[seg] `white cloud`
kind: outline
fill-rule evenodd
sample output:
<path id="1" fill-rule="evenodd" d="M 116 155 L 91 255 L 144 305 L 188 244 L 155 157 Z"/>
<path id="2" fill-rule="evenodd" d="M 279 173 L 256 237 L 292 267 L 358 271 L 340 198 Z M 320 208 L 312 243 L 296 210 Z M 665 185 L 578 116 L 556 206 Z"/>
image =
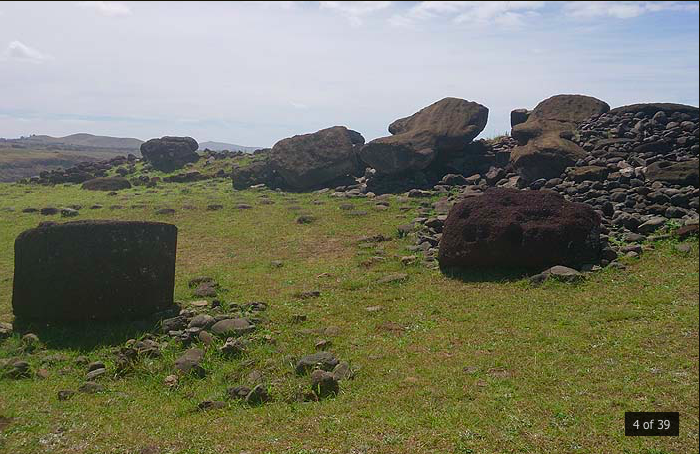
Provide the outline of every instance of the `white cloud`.
<path id="1" fill-rule="evenodd" d="M 383 10 L 391 6 L 392 2 L 390 1 L 322 1 L 319 6 L 323 9 L 328 9 L 339 13 L 345 16 L 353 26 L 358 26 L 362 25 L 362 18 L 372 13 Z"/>
<path id="2" fill-rule="evenodd" d="M 132 12 L 129 6 L 122 2 L 104 1 L 84 1 L 76 3 L 82 7 L 92 9 L 106 16 L 121 16 L 130 15 Z"/>
<path id="3" fill-rule="evenodd" d="M 303 110 L 309 109 L 307 108 L 309 107 L 305 104 L 292 101 L 291 100 L 290 105 L 296 109 Z"/>
<path id="4" fill-rule="evenodd" d="M 583 19 L 587 19 L 603 17 L 609 17 L 621 19 L 635 18 L 644 14 L 663 11 L 698 11 L 698 2 L 658 1 L 574 1 L 565 3 L 564 8 L 564 13 L 571 17 Z"/>
<path id="5" fill-rule="evenodd" d="M 19 41 L 11 41 L 1 56 L 3 60 L 12 60 L 29 62 L 34 63 L 41 63 L 52 58 L 31 47 Z"/>
<path id="6" fill-rule="evenodd" d="M 524 25 L 527 19 L 538 16 L 536 11 L 544 7 L 546 2 L 540 1 L 424 1 L 410 8 L 406 13 L 393 16 L 390 20 L 391 25 L 411 25 L 418 21 L 436 18 L 448 18 L 457 23 L 481 26 L 494 25 L 506 28 L 518 27 Z"/>

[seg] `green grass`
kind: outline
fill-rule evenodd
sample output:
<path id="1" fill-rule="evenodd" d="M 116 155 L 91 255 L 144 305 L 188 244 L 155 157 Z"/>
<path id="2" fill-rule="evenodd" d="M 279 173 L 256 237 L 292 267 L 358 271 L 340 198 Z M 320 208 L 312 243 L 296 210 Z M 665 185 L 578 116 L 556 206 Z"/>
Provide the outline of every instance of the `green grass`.
<path id="1" fill-rule="evenodd" d="M 86 372 L 72 361 L 79 355 L 103 361 L 113 370 L 116 349 L 130 337 L 141 337 L 149 330 L 137 325 L 95 326 L 82 330 L 54 328 L 40 331 L 45 347 L 31 354 L 22 354 L 19 333 L 0 344 L 0 359 L 21 354 L 37 370 L 44 356 L 61 353 L 68 359 L 48 366 L 48 379 L 0 380 L 0 416 L 12 419 L 0 433 L 0 452 L 17 453 L 542 453 L 697 453 L 698 431 L 698 241 L 688 257 L 675 251 L 673 241 L 659 242 L 640 259 L 627 262 L 627 271 L 603 270 L 577 286 L 551 282 L 535 288 L 518 278 L 455 279 L 420 265 L 402 266 L 399 257 L 409 255 L 410 238 L 399 239 L 395 228 L 415 218 L 415 211 L 400 212 L 401 205 L 419 206 L 419 200 L 401 204 L 393 197 L 389 211 L 374 211 L 371 200 L 350 200 L 369 215 L 354 217 L 337 207 L 348 200 L 322 195 L 232 190 L 227 180 L 185 184 L 161 184 L 154 192 L 137 187 L 112 196 L 64 184 L 53 188 L 0 184 L 0 321 L 10 321 L 14 238 L 22 231 L 54 217 L 20 213 L 22 208 L 82 204 L 79 219 L 148 219 L 175 223 L 179 228 L 175 296 L 183 305 L 194 299 L 186 281 L 201 274 L 214 276 L 224 289 L 224 302 L 264 301 L 269 304 L 261 330 L 254 335 L 252 347 L 245 357 L 228 360 L 209 347 L 204 364 L 209 373 L 205 379 L 185 378 L 174 391 L 162 385 L 182 347 L 173 341 L 163 351 L 163 359 L 145 360 L 128 376 L 102 380 L 109 391 L 94 395 L 79 394 L 64 403 L 56 400 L 59 389 L 76 389 Z M 294 374 L 291 359 L 312 352 L 319 337 L 333 341 L 332 351 L 356 368 L 355 379 L 342 382 L 339 396 L 319 402 L 300 402 L 296 397 L 309 389 L 309 380 Z M 681 437 L 624 438 L 624 411 L 680 411 Z M 251 408 L 230 400 L 226 409 L 203 412 L 194 411 L 201 400 L 225 398 L 225 388 L 241 384 L 252 370 L 262 371 L 274 402 Z M 359 237 L 381 233 L 394 238 L 367 249 L 357 243 Z M 376 280 L 393 271 L 409 273 L 406 282 L 379 285 Z M 295 218 L 305 212 L 318 218 L 312 224 L 298 225 Z M 321 297 L 299 300 L 294 293 L 319 289 Z M 173 216 L 158 216 L 153 213 L 164 206 L 178 210 Z M 368 267 L 361 264 L 378 253 L 387 258 Z M 258 205 L 261 194 L 268 194 L 274 205 Z M 207 204 L 223 203 L 223 211 L 206 211 Z M 306 314 L 306 322 L 292 323 L 295 314 Z M 236 210 L 239 202 L 254 205 L 252 210 Z M 337 335 L 322 334 L 326 327 L 337 327 Z M 274 259 L 285 262 L 279 269 L 269 265 Z M 105 206 L 100 210 L 86 209 L 95 202 Z M 382 306 L 381 311 L 367 312 L 369 306 Z M 110 210 L 116 203 L 126 208 Z"/>

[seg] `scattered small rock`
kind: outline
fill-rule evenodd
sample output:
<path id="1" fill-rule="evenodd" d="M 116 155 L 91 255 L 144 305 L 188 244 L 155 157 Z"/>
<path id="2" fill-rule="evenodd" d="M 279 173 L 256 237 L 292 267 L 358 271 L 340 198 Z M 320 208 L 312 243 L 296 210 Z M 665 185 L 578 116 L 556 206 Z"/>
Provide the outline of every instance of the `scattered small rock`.
<path id="1" fill-rule="evenodd" d="M 71 390 L 61 390 L 60 392 L 59 390 L 57 395 L 59 401 L 64 401 L 68 400 L 74 396 L 75 395 L 75 391 Z"/>
<path id="2" fill-rule="evenodd" d="M 339 362 L 337 358 L 330 352 L 323 351 L 320 352 L 304 356 L 297 363 L 295 369 L 298 374 L 304 374 L 314 369 L 318 368 L 327 371 L 332 371 Z"/>
<path id="3" fill-rule="evenodd" d="M 315 370 L 311 375 L 311 386 L 313 391 L 319 398 L 323 398 L 331 396 L 337 395 L 339 391 L 339 386 L 338 381 L 333 373 L 328 372 L 321 370 Z"/>

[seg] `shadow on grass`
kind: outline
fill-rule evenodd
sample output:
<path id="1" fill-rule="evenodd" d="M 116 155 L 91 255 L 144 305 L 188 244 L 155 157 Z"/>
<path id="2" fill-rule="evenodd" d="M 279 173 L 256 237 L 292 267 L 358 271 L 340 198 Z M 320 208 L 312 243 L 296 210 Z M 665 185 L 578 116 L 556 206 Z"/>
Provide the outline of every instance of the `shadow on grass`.
<path id="1" fill-rule="evenodd" d="M 14 324 L 15 332 L 24 334 L 29 333 L 35 333 L 46 347 L 57 349 L 70 349 L 82 351 L 90 351 L 101 347 L 121 345 L 128 339 L 138 339 L 149 333 L 158 332 L 160 319 L 154 319 L 131 321 L 113 321 L 55 322 L 50 323 L 31 320 L 15 319 Z"/>
<path id="2" fill-rule="evenodd" d="M 443 268 L 439 268 L 445 277 L 467 283 L 494 282 L 516 282 L 537 273 L 523 269 L 472 269 L 450 268 Z"/>

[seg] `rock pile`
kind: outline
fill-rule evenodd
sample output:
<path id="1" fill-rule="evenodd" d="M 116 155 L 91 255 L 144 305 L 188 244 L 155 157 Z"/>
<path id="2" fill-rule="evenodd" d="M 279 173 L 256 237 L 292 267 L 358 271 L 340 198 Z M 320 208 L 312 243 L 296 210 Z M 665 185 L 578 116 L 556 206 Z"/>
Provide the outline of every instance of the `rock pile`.
<path id="1" fill-rule="evenodd" d="M 478 196 L 490 187 L 515 188 L 534 190 L 544 189 L 557 192 L 570 201 L 584 203 L 592 207 L 601 217 L 602 264 L 614 261 L 618 254 L 628 254 L 622 249 L 615 251 L 605 246 L 610 236 L 634 242 L 657 234 L 671 222 L 697 229 L 699 200 L 698 179 L 698 151 L 699 145 L 698 108 L 674 104 L 637 104 L 594 115 L 579 122 L 575 129 L 565 131 L 566 141 L 583 151 L 581 157 L 558 175 L 549 178 L 525 179 L 512 164 L 491 168 L 487 173 L 446 178 L 433 188 L 432 194 L 446 194 L 434 206 L 428 205 L 408 229 L 416 238 L 416 247 L 424 251 L 428 260 L 434 260 L 447 212 L 451 206 L 463 199 Z M 456 191 L 458 195 L 447 195 Z"/>
<path id="2" fill-rule="evenodd" d="M 48 171 L 43 171 L 37 176 L 21 180 L 19 182 L 45 185 L 49 185 L 69 183 L 79 184 L 98 177 L 105 177 L 107 172 L 113 168 L 120 167 L 125 175 L 134 172 L 134 165 L 138 159 L 135 155 L 130 154 L 126 157 L 120 156 L 108 160 L 93 162 L 81 162 L 72 167 L 64 169 Z"/>

